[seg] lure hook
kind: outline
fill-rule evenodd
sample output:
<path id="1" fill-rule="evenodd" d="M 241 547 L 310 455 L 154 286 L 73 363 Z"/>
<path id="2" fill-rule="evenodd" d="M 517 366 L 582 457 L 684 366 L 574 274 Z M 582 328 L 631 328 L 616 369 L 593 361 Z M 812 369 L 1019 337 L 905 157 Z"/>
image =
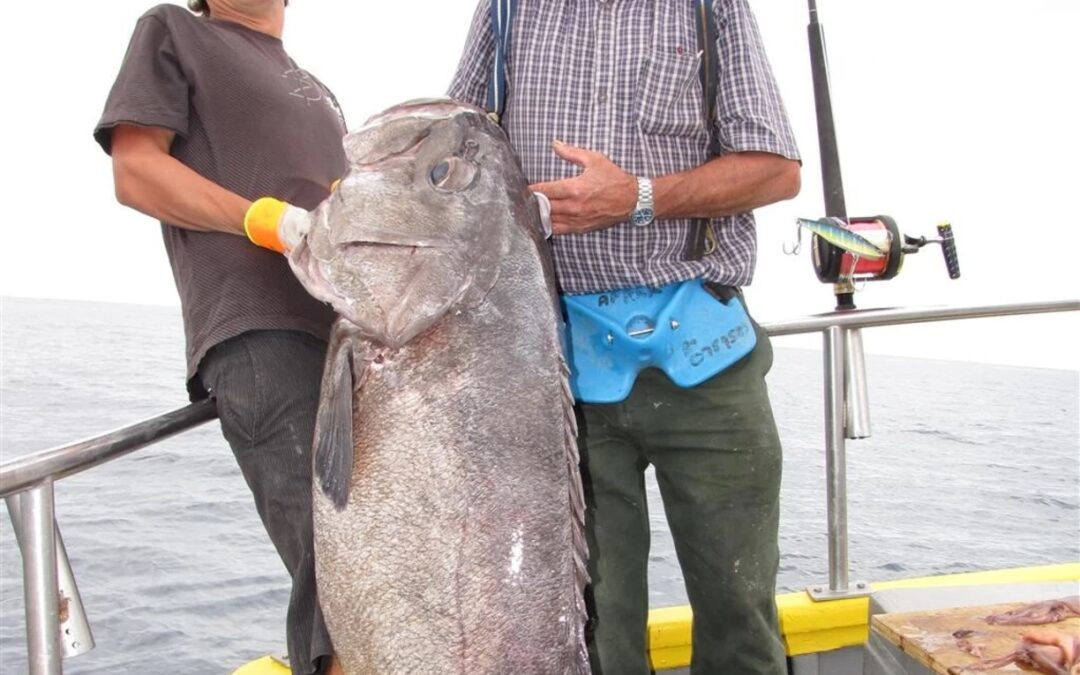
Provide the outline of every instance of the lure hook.
<path id="1" fill-rule="evenodd" d="M 782 250 L 787 255 L 798 255 L 801 249 L 801 243 L 802 226 L 798 224 L 796 225 L 797 235 L 797 240 L 794 246 L 789 250 L 786 243 L 782 243 Z"/>

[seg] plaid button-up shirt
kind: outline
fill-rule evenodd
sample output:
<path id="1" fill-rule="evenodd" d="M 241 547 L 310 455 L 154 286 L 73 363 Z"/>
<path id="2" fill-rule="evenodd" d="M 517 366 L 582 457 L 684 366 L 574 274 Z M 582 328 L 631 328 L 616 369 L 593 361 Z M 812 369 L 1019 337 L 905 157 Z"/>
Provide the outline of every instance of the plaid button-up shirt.
<path id="1" fill-rule="evenodd" d="M 502 121 L 530 183 L 573 177 L 580 169 L 556 156 L 550 146 L 554 139 L 601 152 L 632 175 L 651 177 L 688 170 L 710 159 L 699 69 L 699 43 L 692 0 L 519 0 L 511 35 L 507 69 L 507 102 Z M 557 277 L 563 293 L 586 293 L 641 286 L 657 287 L 695 277 L 741 287 L 751 281 L 756 255 L 756 233 L 752 212 L 708 221 L 715 247 L 705 256 L 690 260 L 696 223 L 689 219 L 662 220 L 641 228 L 625 222 L 604 230 L 552 238 Z M 722 152 L 762 151 L 798 160 L 797 148 L 747 0 L 715 0 L 718 66 L 715 130 Z M 480 0 L 449 96 L 483 107 L 495 51 L 487 0 Z"/>

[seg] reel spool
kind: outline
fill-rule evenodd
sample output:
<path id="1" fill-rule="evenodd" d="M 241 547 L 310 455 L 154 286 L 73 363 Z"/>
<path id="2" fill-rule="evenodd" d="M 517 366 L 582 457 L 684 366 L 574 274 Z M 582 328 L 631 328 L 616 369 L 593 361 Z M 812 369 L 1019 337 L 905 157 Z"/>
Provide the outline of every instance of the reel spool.
<path id="1" fill-rule="evenodd" d="M 899 273 L 903 263 L 902 236 L 894 220 L 887 216 L 850 218 L 845 229 L 856 232 L 885 253 L 883 257 L 876 259 L 856 256 L 817 235 L 813 235 L 812 261 L 817 278 L 824 283 L 858 282 L 873 280 L 885 280 L 893 278 Z M 843 227 L 843 220 L 830 217 L 829 221 L 838 221 L 838 225 Z"/>

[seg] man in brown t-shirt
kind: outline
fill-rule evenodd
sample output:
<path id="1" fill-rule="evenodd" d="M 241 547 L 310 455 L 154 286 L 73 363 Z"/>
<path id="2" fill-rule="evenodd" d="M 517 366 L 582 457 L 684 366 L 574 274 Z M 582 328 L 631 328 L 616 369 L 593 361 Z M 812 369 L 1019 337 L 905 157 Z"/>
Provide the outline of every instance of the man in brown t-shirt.
<path id="1" fill-rule="evenodd" d="M 338 672 L 317 599 L 314 576 L 311 507 L 311 444 L 326 338 L 334 314 L 304 291 L 279 252 L 254 245 L 245 238 L 245 221 L 281 220 L 281 236 L 263 221 L 260 243 L 282 250 L 296 243 L 298 215 L 322 202 L 345 169 L 343 117 L 331 92 L 289 58 L 281 42 L 286 0 L 191 0 L 194 13 L 173 5 L 159 5 L 140 17 L 94 136 L 112 159 L 117 200 L 159 220 L 180 297 L 186 337 L 187 383 L 192 399 L 214 397 L 223 432 L 253 493 L 259 515 L 293 579 L 287 622 L 287 642 L 293 673 Z"/>

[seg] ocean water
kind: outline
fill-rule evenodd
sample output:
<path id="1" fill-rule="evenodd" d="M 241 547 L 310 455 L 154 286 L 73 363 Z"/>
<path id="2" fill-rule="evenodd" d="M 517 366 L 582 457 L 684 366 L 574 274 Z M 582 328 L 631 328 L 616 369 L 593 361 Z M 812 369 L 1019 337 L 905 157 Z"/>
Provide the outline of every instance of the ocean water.
<path id="1" fill-rule="evenodd" d="M 847 443 L 851 579 L 879 581 L 900 577 L 1080 560 L 1080 376 L 1077 372 L 868 356 L 873 437 Z M 98 645 L 93 651 L 65 662 L 65 673 L 223 674 L 253 658 L 283 650 L 287 577 L 264 533 L 230 451 L 213 423 L 61 482 L 56 487 L 56 514 Z M 0 302 L 0 456 L 3 460 L 97 434 L 185 404 L 182 332 L 175 308 L 3 298 Z M 779 592 L 827 582 L 821 357 L 818 351 L 786 348 L 780 337 L 769 383 L 785 449 Z M 8 517 L 0 517 L 0 674 L 26 672 L 20 557 Z M 685 593 L 658 499 L 652 499 L 653 546 L 650 564 L 651 602 L 655 606 L 685 603 Z"/>

